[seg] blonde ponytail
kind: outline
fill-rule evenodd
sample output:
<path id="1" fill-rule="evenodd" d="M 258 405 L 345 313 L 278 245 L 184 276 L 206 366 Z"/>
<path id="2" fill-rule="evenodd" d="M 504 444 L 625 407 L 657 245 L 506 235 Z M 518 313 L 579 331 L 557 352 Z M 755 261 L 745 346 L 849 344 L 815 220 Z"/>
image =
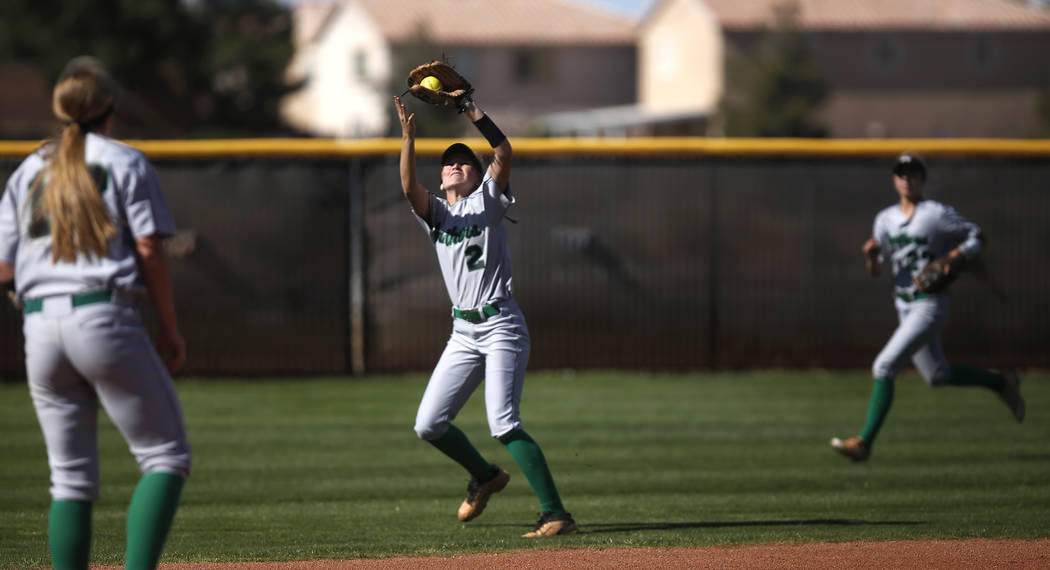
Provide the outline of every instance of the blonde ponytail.
<path id="1" fill-rule="evenodd" d="M 53 112 L 65 125 L 57 141 L 52 144 L 47 166 L 34 189 L 33 222 L 38 223 L 46 220 L 52 240 L 52 262 L 74 262 L 79 254 L 105 256 L 108 250 L 108 242 L 117 232 L 102 198 L 103 189 L 96 186 L 85 161 L 86 134 L 104 123 L 112 112 L 114 95 L 111 79 L 99 65 L 73 67 L 74 60 L 60 79 L 53 92 Z"/>

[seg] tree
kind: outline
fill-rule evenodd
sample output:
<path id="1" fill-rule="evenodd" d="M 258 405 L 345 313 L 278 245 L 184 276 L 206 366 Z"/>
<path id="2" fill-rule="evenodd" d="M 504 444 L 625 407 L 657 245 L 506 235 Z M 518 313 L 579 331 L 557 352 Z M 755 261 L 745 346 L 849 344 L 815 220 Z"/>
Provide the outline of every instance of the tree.
<path id="1" fill-rule="evenodd" d="M 731 58 L 729 62 L 729 88 L 722 104 L 722 112 L 726 134 L 730 136 L 784 137 L 826 137 L 826 129 L 815 121 L 814 116 L 827 97 L 829 90 L 798 26 L 798 8 L 796 4 L 786 3 L 775 6 L 776 27 L 762 35 L 754 48 L 741 56 Z"/>
<path id="2" fill-rule="evenodd" d="M 0 62 L 33 62 L 52 83 L 70 58 L 89 53 L 102 61 L 123 89 L 117 112 L 120 135 L 142 137 L 269 134 L 280 130 L 276 101 L 287 89 L 282 80 L 283 71 L 292 54 L 289 11 L 272 0 L 196 0 L 190 4 L 181 0 L 94 0 L 76 3 L 60 0 L 35 0 L 31 2 L 0 2 Z"/>
<path id="3" fill-rule="evenodd" d="M 237 132 L 262 132 L 279 130 L 279 100 L 292 89 L 283 80 L 284 71 L 293 54 L 290 16 L 287 9 L 271 0 L 200 0 L 199 18 L 210 22 L 210 48 L 206 55 L 205 75 L 210 79 L 210 89 L 204 92 L 204 102 L 200 103 L 209 118 L 208 124 L 220 134 L 233 134 Z"/>

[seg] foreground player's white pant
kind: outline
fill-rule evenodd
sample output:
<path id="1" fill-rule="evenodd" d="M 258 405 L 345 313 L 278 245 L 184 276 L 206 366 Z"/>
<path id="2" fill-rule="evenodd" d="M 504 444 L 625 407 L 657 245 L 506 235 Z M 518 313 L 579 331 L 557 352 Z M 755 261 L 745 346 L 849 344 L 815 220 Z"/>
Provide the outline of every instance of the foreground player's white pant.
<path id="1" fill-rule="evenodd" d="M 154 349 L 136 308 L 129 302 L 119 298 L 112 303 L 96 303 L 73 308 L 68 295 L 47 298 L 41 311 L 26 315 L 24 328 L 27 373 L 31 395 L 46 443 L 52 483 L 51 494 L 55 500 L 95 501 L 99 493 L 99 472 L 97 442 L 97 417 L 99 402 L 123 436 L 143 472 L 167 472 L 186 477 L 190 470 L 190 451 L 180 407 L 171 378 Z"/>

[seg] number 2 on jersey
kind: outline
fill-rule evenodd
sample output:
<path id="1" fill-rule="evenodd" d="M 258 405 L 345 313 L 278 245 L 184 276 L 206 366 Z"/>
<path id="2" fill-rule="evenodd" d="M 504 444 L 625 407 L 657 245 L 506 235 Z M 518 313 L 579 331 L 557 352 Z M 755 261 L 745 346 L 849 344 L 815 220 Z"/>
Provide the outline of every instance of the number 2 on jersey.
<path id="1" fill-rule="evenodd" d="M 483 251 L 482 246 L 474 244 L 465 249 L 466 263 L 468 270 L 472 271 L 484 268 L 485 266 L 485 260 L 481 258 Z"/>

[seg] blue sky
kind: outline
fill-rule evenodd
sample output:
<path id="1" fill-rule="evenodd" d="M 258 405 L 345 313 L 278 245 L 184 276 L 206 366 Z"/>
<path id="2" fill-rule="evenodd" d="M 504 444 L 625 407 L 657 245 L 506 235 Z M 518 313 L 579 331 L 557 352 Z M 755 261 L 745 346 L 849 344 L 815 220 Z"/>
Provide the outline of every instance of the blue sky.
<path id="1" fill-rule="evenodd" d="M 645 11 L 655 0 L 569 0 L 577 3 L 588 4 L 605 7 L 635 19 L 641 18 Z M 277 0 L 283 4 L 294 4 L 297 0 Z"/>
<path id="2" fill-rule="evenodd" d="M 652 4 L 654 0 L 571 0 L 578 3 L 589 4 L 607 7 L 617 12 L 627 15 L 636 19 L 644 15 L 646 9 Z"/>

